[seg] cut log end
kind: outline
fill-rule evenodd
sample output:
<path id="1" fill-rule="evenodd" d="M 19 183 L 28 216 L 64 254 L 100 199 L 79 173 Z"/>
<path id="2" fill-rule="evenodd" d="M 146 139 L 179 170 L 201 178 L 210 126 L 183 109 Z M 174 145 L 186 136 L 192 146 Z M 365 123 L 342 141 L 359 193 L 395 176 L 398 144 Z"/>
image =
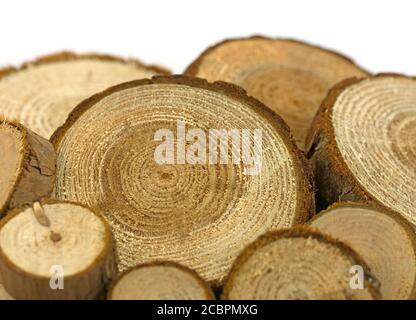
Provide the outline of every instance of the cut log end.
<path id="1" fill-rule="evenodd" d="M 202 300 L 213 300 L 215 297 L 210 287 L 196 273 L 189 269 L 175 263 L 159 262 L 140 265 L 124 273 L 113 285 L 108 296 L 110 300 Z"/>
<path id="2" fill-rule="evenodd" d="M 41 58 L 34 62 L 25 63 L 21 68 L 8 72 L 0 73 L 0 98 L 2 102 L 0 106 L 0 114 L 20 121 L 31 130 L 48 139 L 56 129 L 64 123 L 68 115 L 77 104 L 94 94 L 116 84 L 132 80 L 151 77 L 156 74 L 163 74 L 167 73 L 162 69 L 144 65 L 136 61 L 101 55 L 78 55 L 66 52 Z"/>
<path id="3" fill-rule="evenodd" d="M 283 299 L 370 299 L 379 298 L 379 291 L 372 285 L 373 281 L 364 262 L 348 247 L 317 232 L 302 228 L 293 229 L 270 233 L 261 237 L 244 251 L 235 262 L 224 288 L 222 299 L 241 300 L 264 299 L 268 300 Z M 355 266 L 361 266 L 364 273 L 362 287 L 356 288 L 351 286 L 351 268 Z"/>
<path id="4" fill-rule="evenodd" d="M 306 137 L 315 114 L 322 100 L 326 95 L 331 86 L 344 79 L 355 76 L 361 77 L 368 74 L 358 67 L 351 61 L 340 55 L 330 51 L 297 41 L 282 39 L 272 39 L 261 37 L 252 38 L 227 40 L 208 49 L 187 69 L 187 74 L 204 78 L 210 81 L 220 80 L 235 83 L 246 89 L 249 94 L 259 99 L 283 118 L 287 122 L 298 145 L 301 149 L 305 149 Z"/>
<path id="5" fill-rule="evenodd" d="M 416 299 L 416 237 L 409 223 L 398 214 L 372 205 L 348 203 L 341 203 L 330 207 L 310 221 L 309 225 L 351 246 L 368 264 L 371 271 L 380 282 L 381 286 L 380 290 L 384 299 Z"/>
<path id="6" fill-rule="evenodd" d="M 34 208 L 28 207 L 15 209 L 2 220 L 0 226 L 0 270 L 3 285 L 12 296 L 18 299 L 92 299 L 98 297 L 105 289 L 115 270 L 111 233 L 109 227 L 103 218 L 89 209 L 77 204 L 52 200 L 45 200 Z M 48 225 L 44 225 L 45 218 L 49 221 Z M 44 216 L 41 221 L 38 216 Z"/>
<path id="7" fill-rule="evenodd" d="M 309 139 L 310 148 L 309 152 L 314 168 L 319 198 L 323 207 L 339 201 L 371 200 L 400 213 L 409 221 L 416 226 L 416 211 L 414 207 L 416 198 L 416 79 L 397 75 L 380 75 L 362 80 L 348 80 L 333 88 L 324 102 L 315 120 Z"/>
<path id="8" fill-rule="evenodd" d="M 30 203 L 50 194 L 52 191 L 55 178 L 55 163 L 56 159 L 55 152 L 52 145 L 49 141 L 38 136 L 18 123 L 10 121 L 0 117 L 0 215 L 4 215 L 4 213 L 12 208 Z"/>
<path id="9" fill-rule="evenodd" d="M 120 257 L 120 270 L 125 270 L 138 264 L 155 260 L 173 260 L 196 270 L 205 280 L 220 286 L 234 259 L 245 246 L 270 229 L 287 227 L 306 221 L 314 209 L 309 169 L 303 157 L 290 138 L 285 124 L 259 102 L 250 98 L 238 87 L 223 83 L 210 84 L 199 78 L 176 76 L 136 81 L 111 88 L 80 105 L 73 113 L 66 125 L 51 138 L 58 152 L 58 175 L 55 190 L 56 198 L 75 200 L 99 207 L 113 228 Z M 237 130 L 237 136 L 242 139 L 242 130 L 247 130 L 250 140 L 244 144 L 262 158 L 260 168 L 251 160 L 233 162 L 232 154 L 237 152 L 226 149 L 227 163 L 221 165 L 219 150 L 209 151 L 209 130 L 223 130 L 228 134 L 231 129 Z M 207 156 L 194 163 L 189 151 L 192 146 Z M 165 153 L 157 153 L 161 150 L 177 150 L 165 164 L 158 162 Z M 254 145 L 254 129 L 262 132 L 262 141 Z M 191 129 L 198 130 L 198 140 L 188 138 Z M 187 140 L 182 149 L 179 142 L 183 138 Z M 219 132 L 213 137 L 218 143 Z M 157 132 L 167 136 L 157 138 Z M 210 156 L 219 160 L 213 164 Z M 250 167 L 254 173 L 250 175 Z"/>
<path id="10" fill-rule="evenodd" d="M 0 212 L 3 212 L 7 208 L 22 170 L 22 166 L 25 155 L 24 151 L 25 147 L 24 135 L 20 129 L 10 123 L 1 120 L 0 125 L 0 148 L 1 152 L 0 163 Z"/>

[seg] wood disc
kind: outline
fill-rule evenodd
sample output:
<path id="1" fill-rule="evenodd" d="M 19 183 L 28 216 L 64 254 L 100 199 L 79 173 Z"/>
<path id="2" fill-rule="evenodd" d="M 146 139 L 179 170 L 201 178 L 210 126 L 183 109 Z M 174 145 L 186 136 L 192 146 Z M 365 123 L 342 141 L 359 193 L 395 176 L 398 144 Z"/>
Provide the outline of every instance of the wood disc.
<path id="1" fill-rule="evenodd" d="M 55 166 L 56 158 L 54 149 L 51 143 L 47 140 L 37 135 L 16 122 L 9 121 L 0 117 L 0 217 L 11 208 L 30 203 L 50 194 L 52 192 L 55 179 Z"/>
<path id="2" fill-rule="evenodd" d="M 212 81 L 221 80 L 237 84 L 247 90 L 248 94 L 257 98 L 283 118 L 289 126 L 298 146 L 303 150 L 305 146 L 305 140 L 314 116 L 322 100 L 332 86 L 341 80 L 355 76 L 363 76 L 368 74 L 350 60 L 336 53 L 298 41 L 283 39 L 274 39 L 256 36 L 250 38 L 226 40 L 208 49 L 187 69 L 186 74 L 200 77 Z"/>
<path id="3" fill-rule="evenodd" d="M 207 281 L 220 284 L 240 250 L 269 229 L 288 227 L 306 220 L 314 210 L 311 180 L 305 160 L 290 138 L 287 128 L 281 119 L 272 113 L 257 100 L 247 97 L 244 91 L 234 85 L 223 83 L 210 84 L 201 79 L 181 76 L 172 76 L 131 82 L 114 87 L 87 100 L 76 108 L 67 122 L 52 138 L 58 154 L 57 167 L 58 175 L 55 190 L 56 197 L 80 202 L 103 211 L 114 232 L 120 256 L 120 267 L 122 271 L 137 264 L 155 260 L 176 261 L 196 271 Z M 160 164 L 155 160 L 155 151 L 162 143 L 155 140 L 155 134 L 159 129 L 170 130 L 173 136 L 165 139 L 174 143 L 175 151 L 180 151 L 178 121 L 185 123 L 187 135 L 191 128 L 201 130 L 205 138 L 198 138 L 192 145 L 189 140 L 186 144 L 205 148 L 211 129 L 250 130 L 252 138 L 255 128 L 262 132 L 261 143 L 251 150 L 260 154 L 262 166 L 257 175 L 248 175 L 246 162 L 233 163 L 230 154 L 236 151 L 226 150 L 227 164 L 211 162 L 208 150 L 202 150 L 199 154 L 207 154 L 207 160 L 199 163 L 179 162 L 181 158 L 175 155 L 174 163 Z"/>
<path id="4" fill-rule="evenodd" d="M 109 226 L 102 217 L 84 206 L 73 203 L 47 199 L 41 203 L 37 202 L 31 207 L 16 208 L 0 221 L 0 272 L 3 284 L 8 293 L 16 299 L 93 299 L 103 294 L 106 286 L 116 270 L 113 249 L 111 232 Z"/>
<path id="5" fill-rule="evenodd" d="M 336 300 L 353 299 L 378 299 L 380 295 L 378 289 L 372 284 L 375 280 L 369 272 L 365 262 L 351 249 L 342 243 L 334 240 L 315 231 L 300 227 L 267 233 L 247 247 L 234 263 L 233 267 L 225 284 L 222 296 L 222 300 L 279 300 L 332 299 Z M 360 266 L 364 269 L 363 289 L 354 289 L 350 287 L 351 275 L 350 271 L 353 266 Z"/>
<path id="6" fill-rule="evenodd" d="M 373 201 L 400 213 L 411 223 L 416 224 L 416 210 L 414 205 L 416 201 L 416 79 L 397 75 L 380 75 L 363 80 L 351 79 L 343 82 L 333 88 L 324 102 L 315 120 L 309 139 L 310 149 L 309 154 L 314 167 L 319 203 L 324 207 L 338 201 Z"/>
<path id="7" fill-rule="evenodd" d="M 122 274 L 120 278 L 115 281 L 108 295 L 108 300 L 213 300 L 215 297 L 209 285 L 193 271 L 176 263 L 168 262 L 156 262 L 152 263 L 144 264 L 135 267 Z"/>
<path id="8" fill-rule="evenodd" d="M 12 119 L 16 119 L 38 134 L 48 139 L 55 130 L 64 123 L 68 115 L 78 103 L 92 95 L 116 84 L 136 79 L 147 78 L 157 74 L 167 74 L 164 70 L 156 67 L 146 66 L 134 60 L 124 60 L 120 58 L 103 55 L 88 54 L 78 55 L 68 52 L 64 52 L 41 58 L 33 62 L 25 63 L 21 68 L 0 70 L 0 114 Z"/>
<path id="9" fill-rule="evenodd" d="M 338 203 L 313 218 L 308 224 L 322 232 L 328 234 L 352 247 L 367 263 L 375 277 L 380 281 L 381 286 L 380 291 L 384 299 L 416 299 L 416 235 L 408 222 L 398 214 L 372 205 L 348 203 Z"/>

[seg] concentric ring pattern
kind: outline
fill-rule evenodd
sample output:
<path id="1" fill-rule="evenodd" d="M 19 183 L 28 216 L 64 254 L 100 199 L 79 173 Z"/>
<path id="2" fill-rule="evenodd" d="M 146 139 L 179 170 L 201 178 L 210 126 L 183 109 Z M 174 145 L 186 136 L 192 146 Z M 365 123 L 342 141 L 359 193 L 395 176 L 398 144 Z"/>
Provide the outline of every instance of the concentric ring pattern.
<path id="1" fill-rule="evenodd" d="M 383 76 L 365 80 L 346 88 L 338 97 L 332 109 L 332 122 L 337 146 L 344 161 L 354 177 L 366 192 L 380 203 L 400 213 L 411 223 L 416 224 L 416 211 L 414 206 L 416 199 L 416 81 L 412 79 L 398 76 Z"/>
<path id="2" fill-rule="evenodd" d="M 194 274 L 188 270 L 169 265 L 156 264 L 154 265 L 149 265 L 136 268 L 128 272 L 120 278 L 112 289 L 110 297 L 113 300 L 202 300 L 213 299 L 213 295 L 210 288 L 199 278 Z"/>
<path id="3" fill-rule="evenodd" d="M 242 100 L 231 98 L 224 93 L 207 88 L 175 83 L 156 83 L 127 84 L 104 94 L 102 98 L 81 111 L 74 122 L 68 125 L 64 133 L 55 139 L 58 155 L 56 194 L 58 198 L 77 201 L 99 209 L 104 213 L 114 232 L 120 258 L 120 269 L 124 270 L 139 263 L 155 260 L 166 260 L 178 262 L 197 271 L 206 280 L 220 283 L 225 276 L 233 260 L 243 247 L 271 228 L 287 227 L 304 220 L 307 214 L 303 206 L 309 196 L 304 189 L 307 183 L 298 158 L 292 151 L 293 145 L 270 113 L 265 109 L 254 107 Z M 155 132 L 160 129 L 169 129 L 176 135 L 178 120 L 185 122 L 187 129 L 198 128 L 207 133 L 211 129 L 260 129 L 262 133 L 262 169 L 259 175 L 251 176 L 243 174 L 244 164 L 158 164 L 155 160 L 155 149 L 162 143 L 154 140 Z"/>
<path id="4" fill-rule="evenodd" d="M 84 59 L 56 61 L 29 66 L 21 70 L 11 73 L 0 79 L 0 114 L 8 118 L 17 120 L 30 129 L 45 138 L 49 138 L 54 131 L 65 122 L 67 116 L 77 104 L 86 98 L 113 85 L 126 81 L 154 76 L 155 71 L 142 67 L 135 63 L 121 61 L 100 59 L 98 55 L 96 59 Z"/>
<path id="5" fill-rule="evenodd" d="M 347 205 L 338 205 L 313 219 L 311 226 L 351 246 L 368 264 L 370 269 L 381 285 L 380 290 L 384 299 L 407 299 L 414 298 L 416 274 L 416 244 L 414 232 L 400 215 L 386 212 L 370 207 Z"/>
<path id="6" fill-rule="evenodd" d="M 298 300 L 333 299 L 337 300 L 352 299 L 373 299 L 372 293 L 366 286 L 361 290 L 353 290 L 350 286 L 351 275 L 350 270 L 354 265 L 361 264 L 347 250 L 336 242 L 327 240 L 321 236 L 306 233 L 300 236 L 292 236 L 288 230 L 285 234 L 265 236 L 260 238 L 239 257 L 227 282 L 223 294 L 225 299 L 238 300 Z"/>
<path id="7" fill-rule="evenodd" d="M 197 61 L 187 70 L 188 74 L 204 78 L 210 81 L 220 80 L 234 83 L 246 89 L 249 95 L 256 97 L 278 114 L 287 122 L 299 147 L 303 150 L 306 137 L 314 116 L 322 100 L 332 85 L 346 78 L 366 75 L 366 73 L 349 60 L 335 53 L 296 41 L 281 39 L 271 39 L 260 37 L 253 38 L 229 40 L 223 42 L 205 51 Z"/>
<path id="8" fill-rule="evenodd" d="M 108 239 L 108 231 L 103 220 L 86 208 L 77 205 L 56 203 L 44 205 L 43 209 L 51 224 L 51 229 L 42 225 L 36 219 L 32 208 L 27 208 L 9 220 L 0 230 L 0 247 L 2 252 L 19 270 L 35 276 L 47 278 L 51 276 L 51 266 L 60 266 L 67 277 L 81 273 L 93 265 L 103 253 Z M 52 241 L 51 236 L 51 230 L 56 234 L 59 234 L 59 241 Z"/>

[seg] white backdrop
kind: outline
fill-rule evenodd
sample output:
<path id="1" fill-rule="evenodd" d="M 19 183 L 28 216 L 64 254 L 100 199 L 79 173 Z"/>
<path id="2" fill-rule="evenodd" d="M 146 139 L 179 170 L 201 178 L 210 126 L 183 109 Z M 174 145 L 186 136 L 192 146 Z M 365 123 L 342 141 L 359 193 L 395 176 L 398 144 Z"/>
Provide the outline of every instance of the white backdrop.
<path id="1" fill-rule="evenodd" d="M 337 1 L 309 0 L 265 1 L 223 0 L 185 1 L 181 0 L 103 1 L 74 0 L 70 1 L 39 1 L 1 0 L 0 5 L 0 66 L 14 64 L 44 54 L 66 49 L 82 52 L 91 51 L 139 58 L 145 62 L 161 64 L 179 73 L 208 46 L 226 38 L 256 34 L 295 38 L 303 40 L 339 51 L 353 58 L 359 65 L 373 72 L 390 71 L 416 75 L 416 0 L 381 1 L 361 0 Z"/>

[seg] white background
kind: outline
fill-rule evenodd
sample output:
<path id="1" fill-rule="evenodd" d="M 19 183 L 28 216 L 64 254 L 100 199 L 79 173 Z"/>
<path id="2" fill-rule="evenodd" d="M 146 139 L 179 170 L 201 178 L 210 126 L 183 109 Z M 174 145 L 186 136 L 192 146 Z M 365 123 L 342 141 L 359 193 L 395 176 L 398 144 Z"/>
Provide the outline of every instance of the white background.
<path id="1" fill-rule="evenodd" d="M 271 36 L 296 38 L 336 50 L 351 57 L 360 65 L 372 72 L 391 71 L 416 75 L 416 0 L 380 1 L 374 0 L 324 1 L 320 0 L 254 1 L 215 0 L 193 1 L 174 0 L 116 1 L 55 1 L 23 1 L 19 0 L 7 1 L 1 0 L 0 5 L 0 66 L 19 63 L 25 60 L 30 60 L 40 55 L 66 49 L 82 52 L 89 51 L 115 54 L 127 57 L 134 57 L 149 63 L 155 63 L 168 67 L 176 73 L 182 72 L 206 47 L 226 38 L 262 34 Z"/>

